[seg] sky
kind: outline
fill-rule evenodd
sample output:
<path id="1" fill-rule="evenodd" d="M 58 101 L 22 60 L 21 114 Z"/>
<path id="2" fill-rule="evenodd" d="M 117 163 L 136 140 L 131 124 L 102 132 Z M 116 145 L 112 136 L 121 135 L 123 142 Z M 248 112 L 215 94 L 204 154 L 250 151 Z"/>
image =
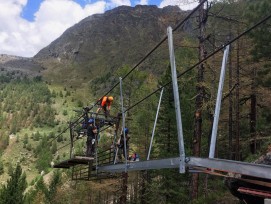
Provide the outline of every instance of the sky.
<path id="1" fill-rule="evenodd" d="M 133 6 L 140 4 L 141 5 L 156 5 L 160 8 L 170 5 L 178 5 L 183 10 L 192 9 L 198 5 L 198 0 L 0 0 L 0 54 L 5 54 L 26 57 L 32 57 L 40 50 L 48 45 L 62 34 L 65 30 L 87 17 L 94 14 L 101 14 L 106 11 L 122 5 Z"/>

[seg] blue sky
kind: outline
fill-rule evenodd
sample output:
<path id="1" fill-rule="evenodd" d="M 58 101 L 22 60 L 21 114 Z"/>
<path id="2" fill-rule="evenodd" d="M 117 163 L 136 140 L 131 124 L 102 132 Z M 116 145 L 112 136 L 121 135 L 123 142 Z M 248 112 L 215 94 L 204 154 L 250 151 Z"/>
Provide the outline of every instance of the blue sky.
<path id="1" fill-rule="evenodd" d="M 170 5 L 177 5 L 184 10 L 191 9 L 198 5 L 198 0 L 0 0 L 0 54 L 6 54 L 27 57 L 32 57 L 41 49 L 48 45 L 57 38 L 68 28 L 72 26 L 88 16 L 98 13 L 103 13 L 106 11 L 122 5 L 133 6 L 140 4 L 143 5 L 156 5 L 161 8 Z"/>
<path id="2" fill-rule="evenodd" d="M 39 7 L 42 1 L 45 1 L 43 0 L 28 0 L 27 3 L 23 9 L 21 16 L 29 21 L 34 21 L 34 15 L 39 9 Z M 87 0 L 73 0 L 82 6 L 83 7 L 84 7 L 89 3 L 93 2 L 95 1 Z M 156 5 L 158 6 L 162 3 L 161 2 L 160 0 L 149 0 L 148 3 L 148 5 Z M 136 2 L 135 1 L 131 1 L 131 6 L 135 6 L 136 4 Z"/>
<path id="3" fill-rule="evenodd" d="M 42 1 L 43 0 L 28 0 L 28 1 L 26 5 L 23 9 L 21 15 L 24 18 L 30 21 L 33 21 L 34 19 L 34 13 L 36 13 L 38 11 L 40 4 Z"/>

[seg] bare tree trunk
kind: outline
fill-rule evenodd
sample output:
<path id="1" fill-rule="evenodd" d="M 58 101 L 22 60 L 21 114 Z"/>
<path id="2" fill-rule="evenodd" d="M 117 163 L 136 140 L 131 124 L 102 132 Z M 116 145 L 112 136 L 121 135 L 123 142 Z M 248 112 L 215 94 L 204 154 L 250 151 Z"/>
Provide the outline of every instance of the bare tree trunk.
<path id="1" fill-rule="evenodd" d="M 236 136 L 235 153 L 235 160 L 240 160 L 240 111 L 239 98 L 240 80 L 240 72 L 239 74 L 240 68 L 240 64 L 239 59 L 240 61 L 240 56 L 239 52 L 240 46 L 239 39 L 237 42 L 237 52 L 236 75 L 236 85 L 237 83 L 236 92 L 236 117 L 235 122 L 236 120 Z M 238 30 L 238 34 L 239 36 L 239 32 Z"/>
<path id="2" fill-rule="evenodd" d="M 144 170 L 139 173 L 141 173 L 140 176 L 141 176 L 140 183 L 140 193 L 138 197 L 139 197 L 140 201 L 141 204 L 146 204 L 147 202 L 146 192 L 147 188 L 146 184 L 149 182 L 148 179 L 148 171 L 146 170 Z M 148 153 L 149 143 L 150 138 L 149 140 L 149 125 L 146 124 L 145 129 L 145 139 L 146 137 L 145 144 L 145 150 L 144 148 L 145 152 L 145 157 Z"/>
<path id="3" fill-rule="evenodd" d="M 141 204 L 146 204 L 146 198 L 147 200 L 146 195 L 146 182 L 148 182 L 148 173 L 145 169 L 144 171 L 141 171 L 141 175 L 142 179 L 141 180 L 141 194 L 140 192 L 141 196 L 140 194 L 141 200 L 140 198 Z"/>
<path id="4" fill-rule="evenodd" d="M 232 80 L 233 76 L 232 75 L 232 61 L 231 52 L 229 54 L 229 91 L 230 89 L 229 98 L 229 127 L 228 131 L 229 137 L 228 146 L 228 156 L 231 161 L 232 158 L 232 148 L 233 130 L 233 102 L 232 93 L 231 91 L 233 87 Z M 230 40 L 231 38 L 231 32 L 230 34 Z M 229 50 L 231 51 L 231 49 Z"/>
<path id="5" fill-rule="evenodd" d="M 139 178 L 138 174 L 140 173 L 136 172 L 135 171 L 136 175 L 136 178 L 134 186 L 134 202 L 135 204 L 138 199 L 138 188 Z"/>
<path id="6" fill-rule="evenodd" d="M 101 203 L 101 191 L 99 191 L 98 194 L 98 202 Z"/>
<path id="7" fill-rule="evenodd" d="M 128 173 L 126 172 L 122 172 L 122 188 L 121 186 L 122 191 L 120 199 L 120 204 L 126 204 L 127 202 L 127 189 L 128 177 Z"/>
<path id="8" fill-rule="evenodd" d="M 169 122 L 171 122 L 169 118 L 168 122 L 168 126 L 167 135 L 168 139 L 167 137 L 167 144 L 165 145 L 167 145 L 166 149 L 169 154 L 170 151 L 170 141 L 171 143 L 170 136 L 170 132 L 171 126 L 170 125 L 171 123 Z"/>
<path id="9" fill-rule="evenodd" d="M 251 105 L 250 110 L 251 108 L 250 117 L 250 133 L 252 141 L 251 147 L 252 145 L 251 152 L 253 154 L 255 154 L 257 150 L 256 132 L 256 98 L 256 83 L 255 85 L 256 70 L 254 66 L 252 75 L 251 96 Z"/>
<path id="10" fill-rule="evenodd" d="M 88 202 L 91 203 L 92 202 L 92 198 L 91 189 L 89 189 L 88 192 Z"/>
<path id="11" fill-rule="evenodd" d="M 200 156 L 201 141 L 202 129 L 202 111 L 204 92 L 203 82 L 204 80 L 204 64 L 200 64 L 198 68 L 198 76 L 197 83 L 198 83 L 196 88 L 197 92 L 196 102 L 195 121 L 194 137 L 193 142 L 193 155 L 196 156 Z M 204 42 L 205 38 L 205 30 L 206 16 L 204 8 L 204 7 L 203 3 L 202 5 L 199 9 L 199 57 L 200 62 L 204 58 L 206 53 L 205 52 Z M 191 195 L 192 199 L 197 199 L 198 195 L 199 175 L 200 174 L 193 174 L 192 177 L 192 193 Z M 202 1 L 203 0 L 198 1 L 201 3 Z"/>

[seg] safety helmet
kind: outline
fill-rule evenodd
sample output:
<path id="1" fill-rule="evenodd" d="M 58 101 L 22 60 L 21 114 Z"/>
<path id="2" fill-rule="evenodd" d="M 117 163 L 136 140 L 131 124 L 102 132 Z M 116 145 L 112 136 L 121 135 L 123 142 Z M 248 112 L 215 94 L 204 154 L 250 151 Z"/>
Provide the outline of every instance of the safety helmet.
<path id="1" fill-rule="evenodd" d="M 128 128 L 124 128 L 125 135 L 126 134 L 130 133 L 129 132 L 129 129 Z"/>
<path id="2" fill-rule="evenodd" d="M 109 96 L 108 99 L 111 103 L 113 101 L 113 97 L 111 96 Z"/>
<path id="3" fill-rule="evenodd" d="M 92 118 L 91 117 L 88 121 L 88 123 L 92 124 L 93 122 L 94 124 L 94 119 Z"/>

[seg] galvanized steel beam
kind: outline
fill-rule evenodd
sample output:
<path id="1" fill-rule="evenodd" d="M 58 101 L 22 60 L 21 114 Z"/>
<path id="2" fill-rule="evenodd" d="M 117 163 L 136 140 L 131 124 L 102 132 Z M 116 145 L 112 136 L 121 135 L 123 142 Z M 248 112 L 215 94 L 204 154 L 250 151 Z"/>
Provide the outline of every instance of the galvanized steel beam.
<path id="1" fill-rule="evenodd" d="M 221 171 L 234 173 L 267 179 L 271 179 L 271 166 L 267 165 L 249 163 L 237 161 L 228 160 L 220 159 L 211 159 L 207 158 L 187 157 L 186 160 L 186 167 L 201 167 L 219 170 Z M 131 162 L 127 164 L 127 171 L 149 170 L 154 169 L 159 169 L 178 168 L 180 163 L 180 157 L 174 157 L 176 158 L 171 158 L 155 160 L 144 161 L 136 162 Z M 124 164 L 118 164 L 114 165 L 110 165 L 98 167 L 98 171 L 118 172 L 122 172 L 126 165 Z"/>
<path id="2" fill-rule="evenodd" d="M 183 135 L 182 122 L 181 117 L 181 113 L 179 96 L 176 67 L 174 50 L 173 41 L 172 28 L 170 27 L 168 27 L 167 31 L 168 39 L 169 51 L 171 68 L 172 80 L 173 90 L 175 107 L 177 126 L 178 139 L 179 149 L 180 162 L 179 167 L 179 172 L 181 173 L 185 173 L 185 152 Z"/>

